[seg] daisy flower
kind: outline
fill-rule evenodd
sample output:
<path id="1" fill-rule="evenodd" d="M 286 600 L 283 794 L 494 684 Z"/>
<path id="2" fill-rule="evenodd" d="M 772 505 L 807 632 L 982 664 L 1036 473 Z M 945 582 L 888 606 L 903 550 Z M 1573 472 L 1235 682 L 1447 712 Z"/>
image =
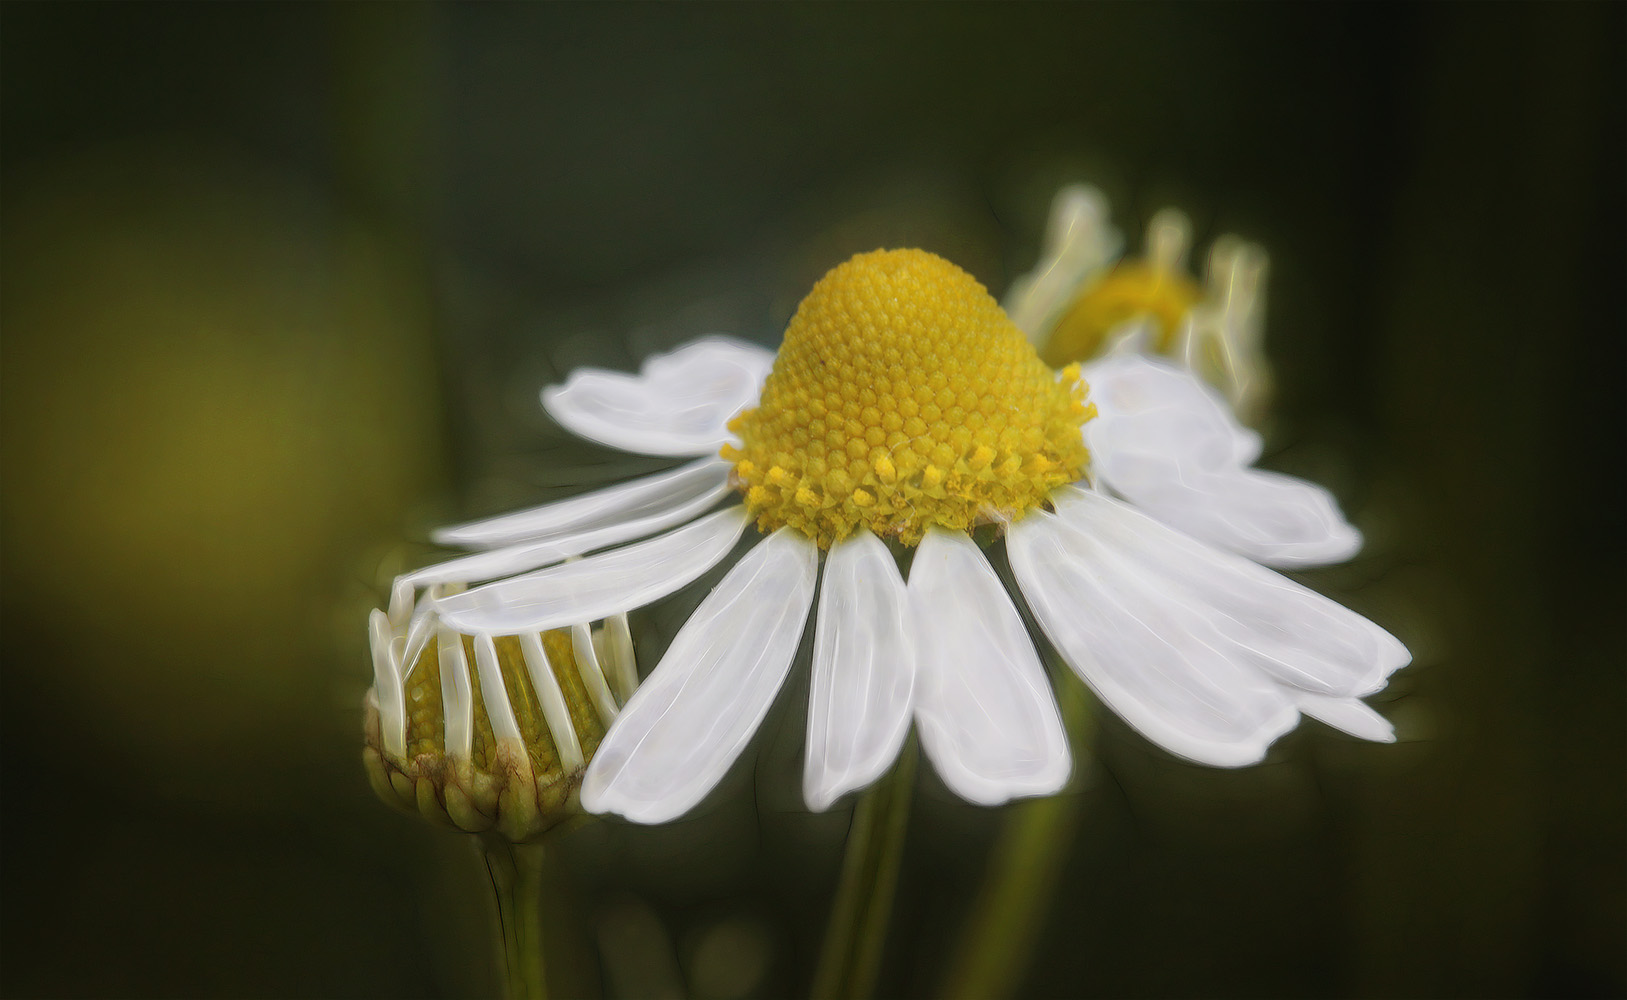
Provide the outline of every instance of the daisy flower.
<path id="1" fill-rule="evenodd" d="M 756 540 L 682 627 L 664 656 L 615 717 L 581 779 L 582 806 L 652 824 L 687 813 L 717 784 L 757 729 L 786 678 L 816 599 L 804 793 L 815 810 L 877 779 L 893 762 L 912 723 L 937 773 L 961 797 L 984 806 L 1061 789 L 1072 763 L 1048 679 L 1015 603 L 970 532 L 984 524 L 1003 534 L 1014 582 L 1050 643 L 1102 701 L 1153 742 L 1191 762 L 1230 767 L 1253 763 L 1305 713 L 1365 739 L 1392 739 L 1389 723 L 1361 702 L 1409 659 L 1405 648 L 1377 625 L 1258 564 L 1314 561 L 1330 543 L 1278 508 L 1302 506 L 1314 486 L 1248 469 L 1259 442 L 1191 375 L 1132 356 L 1100 371 L 1091 391 L 1074 365 L 1055 373 L 981 284 L 948 261 L 916 249 L 861 254 L 829 272 L 801 303 L 777 352 L 713 337 L 648 360 L 637 375 L 582 369 L 543 393 L 544 406 L 567 429 L 615 448 L 695 459 L 673 470 L 544 507 L 442 531 L 437 540 L 486 550 L 402 579 L 394 604 L 432 615 L 440 628 L 472 636 L 522 636 L 619 615 L 677 591 L 723 561 L 746 535 Z M 1336 509 L 1320 524 L 1324 535 L 1348 529 Z M 1210 518 L 1194 498 L 1225 496 Z"/>
<path id="2" fill-rule="evenodd" d="M 1222 236 L 1211 245 L 1202 285 L 1189 274 L 1187 260 L 1191 242 L 1191 223 L 1183 213 L 1169 207 L 1155 214 L 1146 228 L 1143 258 L 1121 257 L 1123 239 L 1110 222 L 1106 198 L 1092 186 L 1076 185 L 1060 190 L 1053 201 L 1041 258 L 1033 270 L 1013 282 L 1004 305 L 1016 324 L 1028 333 L 1045 361 L 1053 365 L 1127 353 L 1162 356 L 1203 376 L 1225 394 L 1234 410 L 1250 419 L 1258 417 L 1270 393 L 1271 375 L 1262 350 L 1267 257 L 1262 248 L 1232 236 Z"/>

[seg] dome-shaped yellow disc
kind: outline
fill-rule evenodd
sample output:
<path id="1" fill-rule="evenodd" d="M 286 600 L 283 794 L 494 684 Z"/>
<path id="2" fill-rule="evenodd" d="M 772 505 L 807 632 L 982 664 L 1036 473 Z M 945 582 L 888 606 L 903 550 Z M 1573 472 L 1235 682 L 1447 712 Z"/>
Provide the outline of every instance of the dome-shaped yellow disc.
<path id="1" fill-rule="evenodd" d="M 980 522 L 1014 519 L 1041 503 L 1054 487 L 1079 479 L 1089 458 L 1081 440 L 1080 425 L 1093 414 L 1076 367 L 1053 373 L 982 285 L 950 261 L 918 249 L 859 254 L 827 273 L 802 302 L 788 328 L 757 408 L 743 413 L 731 425 L 743 446 L 723 449 L 761 531 L 795 527 L 826 547 L 863 525 L 879 535 L 915 545 L 930 524 L 964 530 Z"/>

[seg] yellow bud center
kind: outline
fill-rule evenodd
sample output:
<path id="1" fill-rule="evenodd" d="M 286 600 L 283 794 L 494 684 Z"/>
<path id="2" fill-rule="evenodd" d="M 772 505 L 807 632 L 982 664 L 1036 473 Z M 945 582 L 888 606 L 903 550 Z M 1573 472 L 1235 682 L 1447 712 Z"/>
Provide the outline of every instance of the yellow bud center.
<path id="1" fill-rule="evenodd" d="M 1066 310 L 1045 346 L 1045 360 L 1053 366 L 1088 359 L 1099 353 L 1110 331 L 1127 321 L 1143 317 L 1151 322 L 1154 349 L 1168 352 L 1181 321 L 1202 296 L 1199 286 L 1186 275 L 1155 262 L 1124 261 L 1100 281 L 1091 286 Z"/>
<path id="2" fill-rule="evenodd" d="M 761 531 L 795 527 L 826 548 L 861 526 L 913 546 L 931 524 L 963 530 L 986 521 L 1010 521 L 1042 503 L 1052 488 L 1079 479 L 1088 460 L 1079 427 L 1095 410 L 1086 406 L 1076 367 L 1058 375 L 1049 369 L 983 286 L 956 265 L 923 250 L 894 250 L 860 254 L 826 274 L 803 300 L 789 326 L 757 408 L 743 413 L 731 425 L 743 446 L 723 449 Z"/>

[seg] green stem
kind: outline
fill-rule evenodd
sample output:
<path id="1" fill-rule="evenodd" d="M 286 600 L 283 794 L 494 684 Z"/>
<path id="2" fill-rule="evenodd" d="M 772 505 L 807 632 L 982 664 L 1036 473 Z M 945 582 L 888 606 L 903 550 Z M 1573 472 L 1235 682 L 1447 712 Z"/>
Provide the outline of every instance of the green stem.
<path id="1" fill-rule="evenodd" d="M 547 994 L 541 927 L 542 879 L 545 850 L 541 843 L 513 843 L 498 835 L 481 836 L 481 849 L 491 880 L 498 908 L 500 945 L 505 969 L 505 995 L 511 1000 L 546 1000 Z"/>
<path id="2" fill-rule="evenodd" d="M 1058 875 L 1078 827 L 1083 798 L 1074 787 L 1053 796 L 1026 800 L 1012 805 L 945 981 L 941 995 L 952 1000 L 988 1000 L 1011 996 L 1028 964 L 1058 883 Z M 1057 675 L 1057 687 L 1064 726 L 1078 755 L 1084 755 L 1091 714 L 1091 700 L 1082 683 L 1063 669 Z M 1077 769 L 1071 785 L 1077 786 Z"/>
<path id="3" fill-rule="evenodd" d="M 913 738 L 906 745 L 891 772 L 860 797 L 850 826 L 842 872 L 820 961 L 811 994 L 818 1000 L 861 1000 L 872 995 L 879 970 L 900 868 L 915 775 L 916 753 Z"/>

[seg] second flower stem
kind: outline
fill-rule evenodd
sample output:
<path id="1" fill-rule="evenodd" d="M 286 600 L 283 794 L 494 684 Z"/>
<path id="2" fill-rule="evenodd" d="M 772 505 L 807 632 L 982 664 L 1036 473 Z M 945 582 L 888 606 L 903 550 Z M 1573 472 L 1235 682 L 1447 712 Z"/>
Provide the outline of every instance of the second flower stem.
<path id="1" fill-rule="evenodd" d="M 908 822 L 917 755 L 913 738 L 906 745 L 891 772 L 863 794 L 855 808 L 847 842 L 842 872 L 812 993 L 816 1000 L 861 1000 L 872 995 L 879 971 L 897 883 Z"/>

